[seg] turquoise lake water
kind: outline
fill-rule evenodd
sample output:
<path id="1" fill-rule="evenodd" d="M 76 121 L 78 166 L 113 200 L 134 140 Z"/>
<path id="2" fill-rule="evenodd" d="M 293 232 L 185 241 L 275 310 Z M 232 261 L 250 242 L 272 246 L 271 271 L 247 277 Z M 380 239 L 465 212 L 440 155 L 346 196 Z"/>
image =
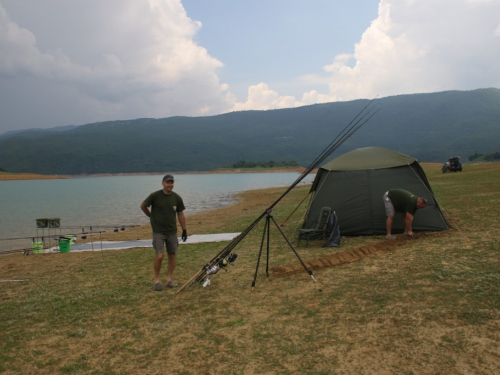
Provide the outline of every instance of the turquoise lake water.
<path id="1" fill-rule="evenodd" d="M 62 233 L 68 233 L 72 231 L 79 232 L 92 226 L 94 230 L 112 230 L 116 227 L 147 224 L 149 220 L 140 209 L 141 202 L 152 192 L 162 188 L 160 175 L 149 175 L 145 176 L 123 176 L 93 177 L 45 180 L 0 181 L 0 251 L 31 247 L 31 237 L 42 235 L 42 230 L 37 228 L 36 219 L 43 218 L 59 218 Z M 299 177 L 299 173 L 249 173 L 247 174 L 190 174 L 175 175 L 175 184 L 174 191 L 181 195 L 185 203 L 187 216 L 203 211 L 222 207 L 235 202 L 235 194 L 242 191 L 272 187 L 288 187 Z M 308 175 L 300 184 L 311 183 L 315 175 Z M 43 229 L 43 235 L 49 234 L 47 229 Z"/>

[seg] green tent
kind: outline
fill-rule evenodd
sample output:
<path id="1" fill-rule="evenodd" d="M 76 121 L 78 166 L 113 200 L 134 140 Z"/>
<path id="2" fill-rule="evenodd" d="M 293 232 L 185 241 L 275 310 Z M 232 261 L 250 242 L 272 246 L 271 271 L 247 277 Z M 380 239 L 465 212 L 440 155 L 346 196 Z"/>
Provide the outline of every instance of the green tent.
<path id="1" fill-rule="evenodd" d="M 329 207 L 336 212 L 341 235 L 380 235 L 386 233 L 386 217 L 383 196 L 388 189 L 402 188 L 428 200 L 427 207 L 416 212 L 413 224 L 413 231 L 439 231 L 448 229 L 448 225 L 435 199 L 430 185 L 423 170 L 416 159 L 385 148 L 375 147 L 368 147 L 354 150 L 340 156 L 324 165 L 319 170 L 311 188 L 312 198 L 302 229 L 314 228 L 323 207 Z M 393 233 L 403 233 L 403 226 L 401 216 L 397 214 L 394 220 Z"/>

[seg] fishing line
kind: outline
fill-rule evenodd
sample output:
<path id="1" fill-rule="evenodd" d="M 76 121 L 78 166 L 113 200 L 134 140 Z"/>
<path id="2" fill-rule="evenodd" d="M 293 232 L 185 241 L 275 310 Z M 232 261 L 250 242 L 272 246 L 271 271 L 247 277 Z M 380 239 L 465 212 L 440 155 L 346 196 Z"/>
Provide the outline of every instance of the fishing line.
<path id="1" fill-rule="evenodd" d="M 283 222 L 281 225 L 282 228 L 285 224 L 292 216 L 302 204 L 307 198 L 311 194 L 309 191 L 297 206 Z"/>
<path id="2" fill-rule="evenodd" d="M 353 124 L 354 120 L 359 117 L 362 112 L 367 108 L 369 104 L 373 102 L 373 99 L 359 112 L 351 122 L 341 133 L 321 154 L 302 174 L 283 194 L 283 195 L 274 202 L 269 208 L 271 209 L 278 203 L 301 181 L 312 171 L 316 168 L 329 156 L 349 138 L 362 126 L 372 118 L 379 110 L 379 108 L 365 120 L 364 120 L 370 113 L 375 108 L 372 108 L 365 114 L 361 117 Z"/>
<path id="3" fill-rule="evenodd" d="M 191 279 L 178 289 L 177 294 L 187 286 L 201 281 L 205 279 L 208 270 L 224 261 L 234 249 L 246 236 L 264 217 L 269 216 L 275 206 L 300 182 L 349 138 L 362 126 L 368 122 L 380 109 L 375 110 L 376 107 L 369 108 L 376 98 L 376 97 L 366 104 L 327 147 L 319 155 L 284 193 L 259 216 L 256 220 L 234 239 L 195 274 Z M 292 249 L 298 257 L 298 255 L 292 247 Z M 288 243 L 288 239 L 283 235 Z M 314 279 L 311 272 L 310 276 Z M 277 224 L 278 230 L 281 230 Z M 299 260 L 302 261 L 299 256 Z"/>

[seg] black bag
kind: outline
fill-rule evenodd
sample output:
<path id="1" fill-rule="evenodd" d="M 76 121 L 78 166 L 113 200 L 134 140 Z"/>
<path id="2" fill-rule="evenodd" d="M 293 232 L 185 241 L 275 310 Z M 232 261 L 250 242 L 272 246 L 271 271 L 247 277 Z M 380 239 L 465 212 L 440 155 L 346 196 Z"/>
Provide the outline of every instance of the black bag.
<path id="1" fill-rule="evenodd" d="M 340 247 L 340 230 L 337 217 L 335 211 L 330 215 L 330 216 L 328 224 L 328 230 L 330 231 L 330 235 L 329 235 L 327 240 L 323 247 Z"/>

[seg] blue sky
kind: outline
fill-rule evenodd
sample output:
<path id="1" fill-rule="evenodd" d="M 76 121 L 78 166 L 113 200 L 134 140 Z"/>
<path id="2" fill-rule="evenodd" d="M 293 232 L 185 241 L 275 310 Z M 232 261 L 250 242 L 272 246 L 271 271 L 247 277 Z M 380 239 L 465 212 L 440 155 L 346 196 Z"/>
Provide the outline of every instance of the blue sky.
<path id="1" fill-rule="evenodd" d="M 240 100 L 245 98 L 249 86 L 263 82 L 281 92 L 301 95 L 302 89 L 294 79 L 314 71 L 320 71 L 325 63 L 333 61 L 334 56 L 340 53 L 353 52 L 355 43 L 359 41 L 364 31 L 377 16 L 378 0 L 356 0 L 346 1 L 324 0 L 300 0 L 212 1 L 187 0 L 182 2 L 189 15 L 197 20 L 202 20 L 203 26 L 195 38 L 198 43 L 208 49 L 211 55 L 224 63 L 218 74 L 222 82 L 230 82 L 232 91 L 236 93 Z"/>
<path id="2" fill-rule="evenodd" d="M 82 124 L 101 121 L 153 117 L 212 115 L 234 111 L 286 108 L 319 103 L 415 93 L 473 89 L 500 86 L 500 0 L 241 0 L 235 1 L 205 0 L 0 0 L 0 133 L 12 130 Z"/>

